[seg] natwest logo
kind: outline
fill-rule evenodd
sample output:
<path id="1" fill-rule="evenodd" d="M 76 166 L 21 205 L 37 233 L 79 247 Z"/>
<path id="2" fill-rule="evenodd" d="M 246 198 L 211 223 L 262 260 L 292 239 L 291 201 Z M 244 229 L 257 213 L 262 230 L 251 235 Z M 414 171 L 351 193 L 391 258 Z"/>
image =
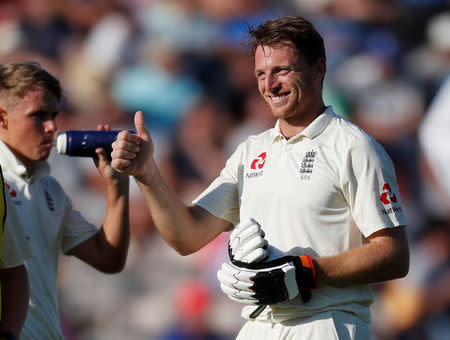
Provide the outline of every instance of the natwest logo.
<path id="1" fill-rule="evenodd" d="M 397 202 L 397 199 L 395 193 L 392 192 L 390 185 L 386 183 L 383 187 L 383 192 L 380 197 L 380 199 L 384 205 Z"/>
<path id="2" fill-rule="evenodd" d="M 264 166 L 266 159 L 266 152 L 263 152 L 256 158 L 252 161 L 251 165 L 251 169 L 255 169 L 254 170 L 258 169 L 262 169 Z"/>
<path id="3" fill-rule="evenodd" d="M 9 193 L 12 198 L 13 196 L 13 198 L 17 196 L 17 192 L 7 183 L 5 181 L 5 185 L 8 190 Z"/>

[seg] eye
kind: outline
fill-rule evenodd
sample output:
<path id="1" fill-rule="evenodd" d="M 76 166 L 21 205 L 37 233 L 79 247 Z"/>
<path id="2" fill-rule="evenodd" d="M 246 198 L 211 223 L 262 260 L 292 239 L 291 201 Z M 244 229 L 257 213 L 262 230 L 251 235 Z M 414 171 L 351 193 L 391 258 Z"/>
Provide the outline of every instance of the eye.
<path id="1" fill-rule="evenodd" d="M 29 116 L 34 118 L 41 119 L 42 115 L 42 112 L 41 111 L 38 111 L 31 113 Z"/>
<path id="2" fill-rule="evenodd" d="M 290 73 L 292 69 L 290 68 L 281 68 L 277 73 L 280 75 L 286 75 Z"/>
<path id="3" fill-rule="evenodd" d="M 256 78 L 259 80 L 261 80 L 265 79 L 265 74 L 261 72 L 256 74 Z"/>
<path id="4" fill-rule="evenodd" d="M 42 111 L 37 111 L 30 114 L 29 116 L 35 119 L 37 119 L 43 121 L 50 120 L 54 120 L 56 117 L 58 113 L 59 112 L 50 112 L 44 111 L 40 110 Z"/>

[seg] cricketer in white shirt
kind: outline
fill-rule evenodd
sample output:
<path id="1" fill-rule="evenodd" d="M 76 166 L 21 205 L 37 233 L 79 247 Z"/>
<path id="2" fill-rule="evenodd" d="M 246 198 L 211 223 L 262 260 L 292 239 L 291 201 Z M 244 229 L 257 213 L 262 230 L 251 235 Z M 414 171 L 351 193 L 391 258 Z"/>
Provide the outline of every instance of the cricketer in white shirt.
<path id="1" fill-rule="evenodd" d="M 309 254 L 313 257 L 332 256 L 362 245 L 364 238 L 379 230 L 405 225 L 400 196 L 393 164 L 381 145 L 358 127 L 335 114 L 330 106 L 299 134 L 287 140 L 281 134 L 278 121 L 275 127 L 256 136 L 252 136 L 238 146 L 234 154 L 230 157 L 220 175 L 193 203 L 202 207 L 214 215 L 235 224 L 253 217 L 261 226 L 269 244 L 291 255 L 302 255 Z M 329 311 L 342 311 L 350 313 L 370 323 L 369 307 L 373 300 L 369 284 L 335 287 L 324 284 L 319 281 L 317 289 L 312 290 L 312 299 L 304 304 L 299 296 L 287 302 L 269 306 L 257 319 L 261 321 L 279 322 L 297 318 L 306 318 Z M 247 319 L 256 306 L 245 306 L 241 315 Z"/>
<path id="2" fill-rule="evenodd" d="M 4 179 L 10 191 L 15 193 L 12 198 L 15 214 L 8 217 L 9 221 L 14 224 L 18 222 L 23 225 L 32 247 L 34 256 L 26 262 L 30 287 L 30 301 L 28 313 L 20 338 L 21 340 L 50 339 L 64 339 L 61 331 L 57 297 L 57 284 L 58 262 L 61 251 L 65 253 L 97 233 L 97 228 L 85 220 L 81 214 L 73 208 L 71 201 L 60 185 L 53 177 L 49 176 L 50 168 L 46 161 L 41 161 L 36 164 L 32 173 L 28 173 L 25 167 L 14 155 L 4 143 L 0 140 L 0 162 L 3 166 Z"/>

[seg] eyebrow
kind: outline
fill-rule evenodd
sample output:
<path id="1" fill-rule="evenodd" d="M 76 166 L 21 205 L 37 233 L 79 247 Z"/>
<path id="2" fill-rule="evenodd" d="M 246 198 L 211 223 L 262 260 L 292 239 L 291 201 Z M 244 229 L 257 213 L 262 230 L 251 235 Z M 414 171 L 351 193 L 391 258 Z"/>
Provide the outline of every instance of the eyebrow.
<path id="1" fill-rule="evenodd" d="M 279 65 L 272 68 L 272 69 L 276 70 L 285 69 L 295 70 L 296 68 L 294 64 L 285 64 L 283 65 Z M 254 72 L 255 76 L 256 75 L 261 72 L 263 72 L 262 69 L 255 69 Z"/>
<path id="2" fill-rule="evenodd" d="M 30 113 L 31 114 L 36 114 L 40 115 L 47 114 L 53 115 L 57 115 L 61 112 L 59 110 L 57 111 L 48 111 L 44 109 L 39 109 Z"/>

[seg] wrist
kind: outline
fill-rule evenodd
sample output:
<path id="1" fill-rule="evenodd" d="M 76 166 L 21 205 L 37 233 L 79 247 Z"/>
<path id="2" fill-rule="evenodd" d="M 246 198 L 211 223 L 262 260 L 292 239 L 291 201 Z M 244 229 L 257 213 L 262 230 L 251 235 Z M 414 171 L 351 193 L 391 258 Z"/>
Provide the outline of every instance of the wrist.
<path id="1" fill-rule="evenodd" d="M 296 276 L 299 289 L 302 290 L 314 289 L 317 288 L 317 280 L 316 271 L 315 267 L 314 262 L 310 255 L 306 254 L 298 257 L 300 264 L 299 268 L 297 270 Z"/>
<path id="2" fill-rule="evenodd" d="M 107 190 L 108 190 L 112 193 L 122 194 L 123 193 L 128 193 L 129 187 L 129 176 L 127 175 L 119 174 L 121 175 L 108 181 L 107 182 Z"/>
<path id="3" fill-rule="evenodd" d="M 138 185 L 142 191 L 146 191 L 145 190 L 153 187 L 160 177 L 160 173 L 159 172 L 156 164 L 153 158 L 149 161 L 147 168 L 146 166 L 142 171 L 142 175 L 136 175 L 134 176 Z"/>

